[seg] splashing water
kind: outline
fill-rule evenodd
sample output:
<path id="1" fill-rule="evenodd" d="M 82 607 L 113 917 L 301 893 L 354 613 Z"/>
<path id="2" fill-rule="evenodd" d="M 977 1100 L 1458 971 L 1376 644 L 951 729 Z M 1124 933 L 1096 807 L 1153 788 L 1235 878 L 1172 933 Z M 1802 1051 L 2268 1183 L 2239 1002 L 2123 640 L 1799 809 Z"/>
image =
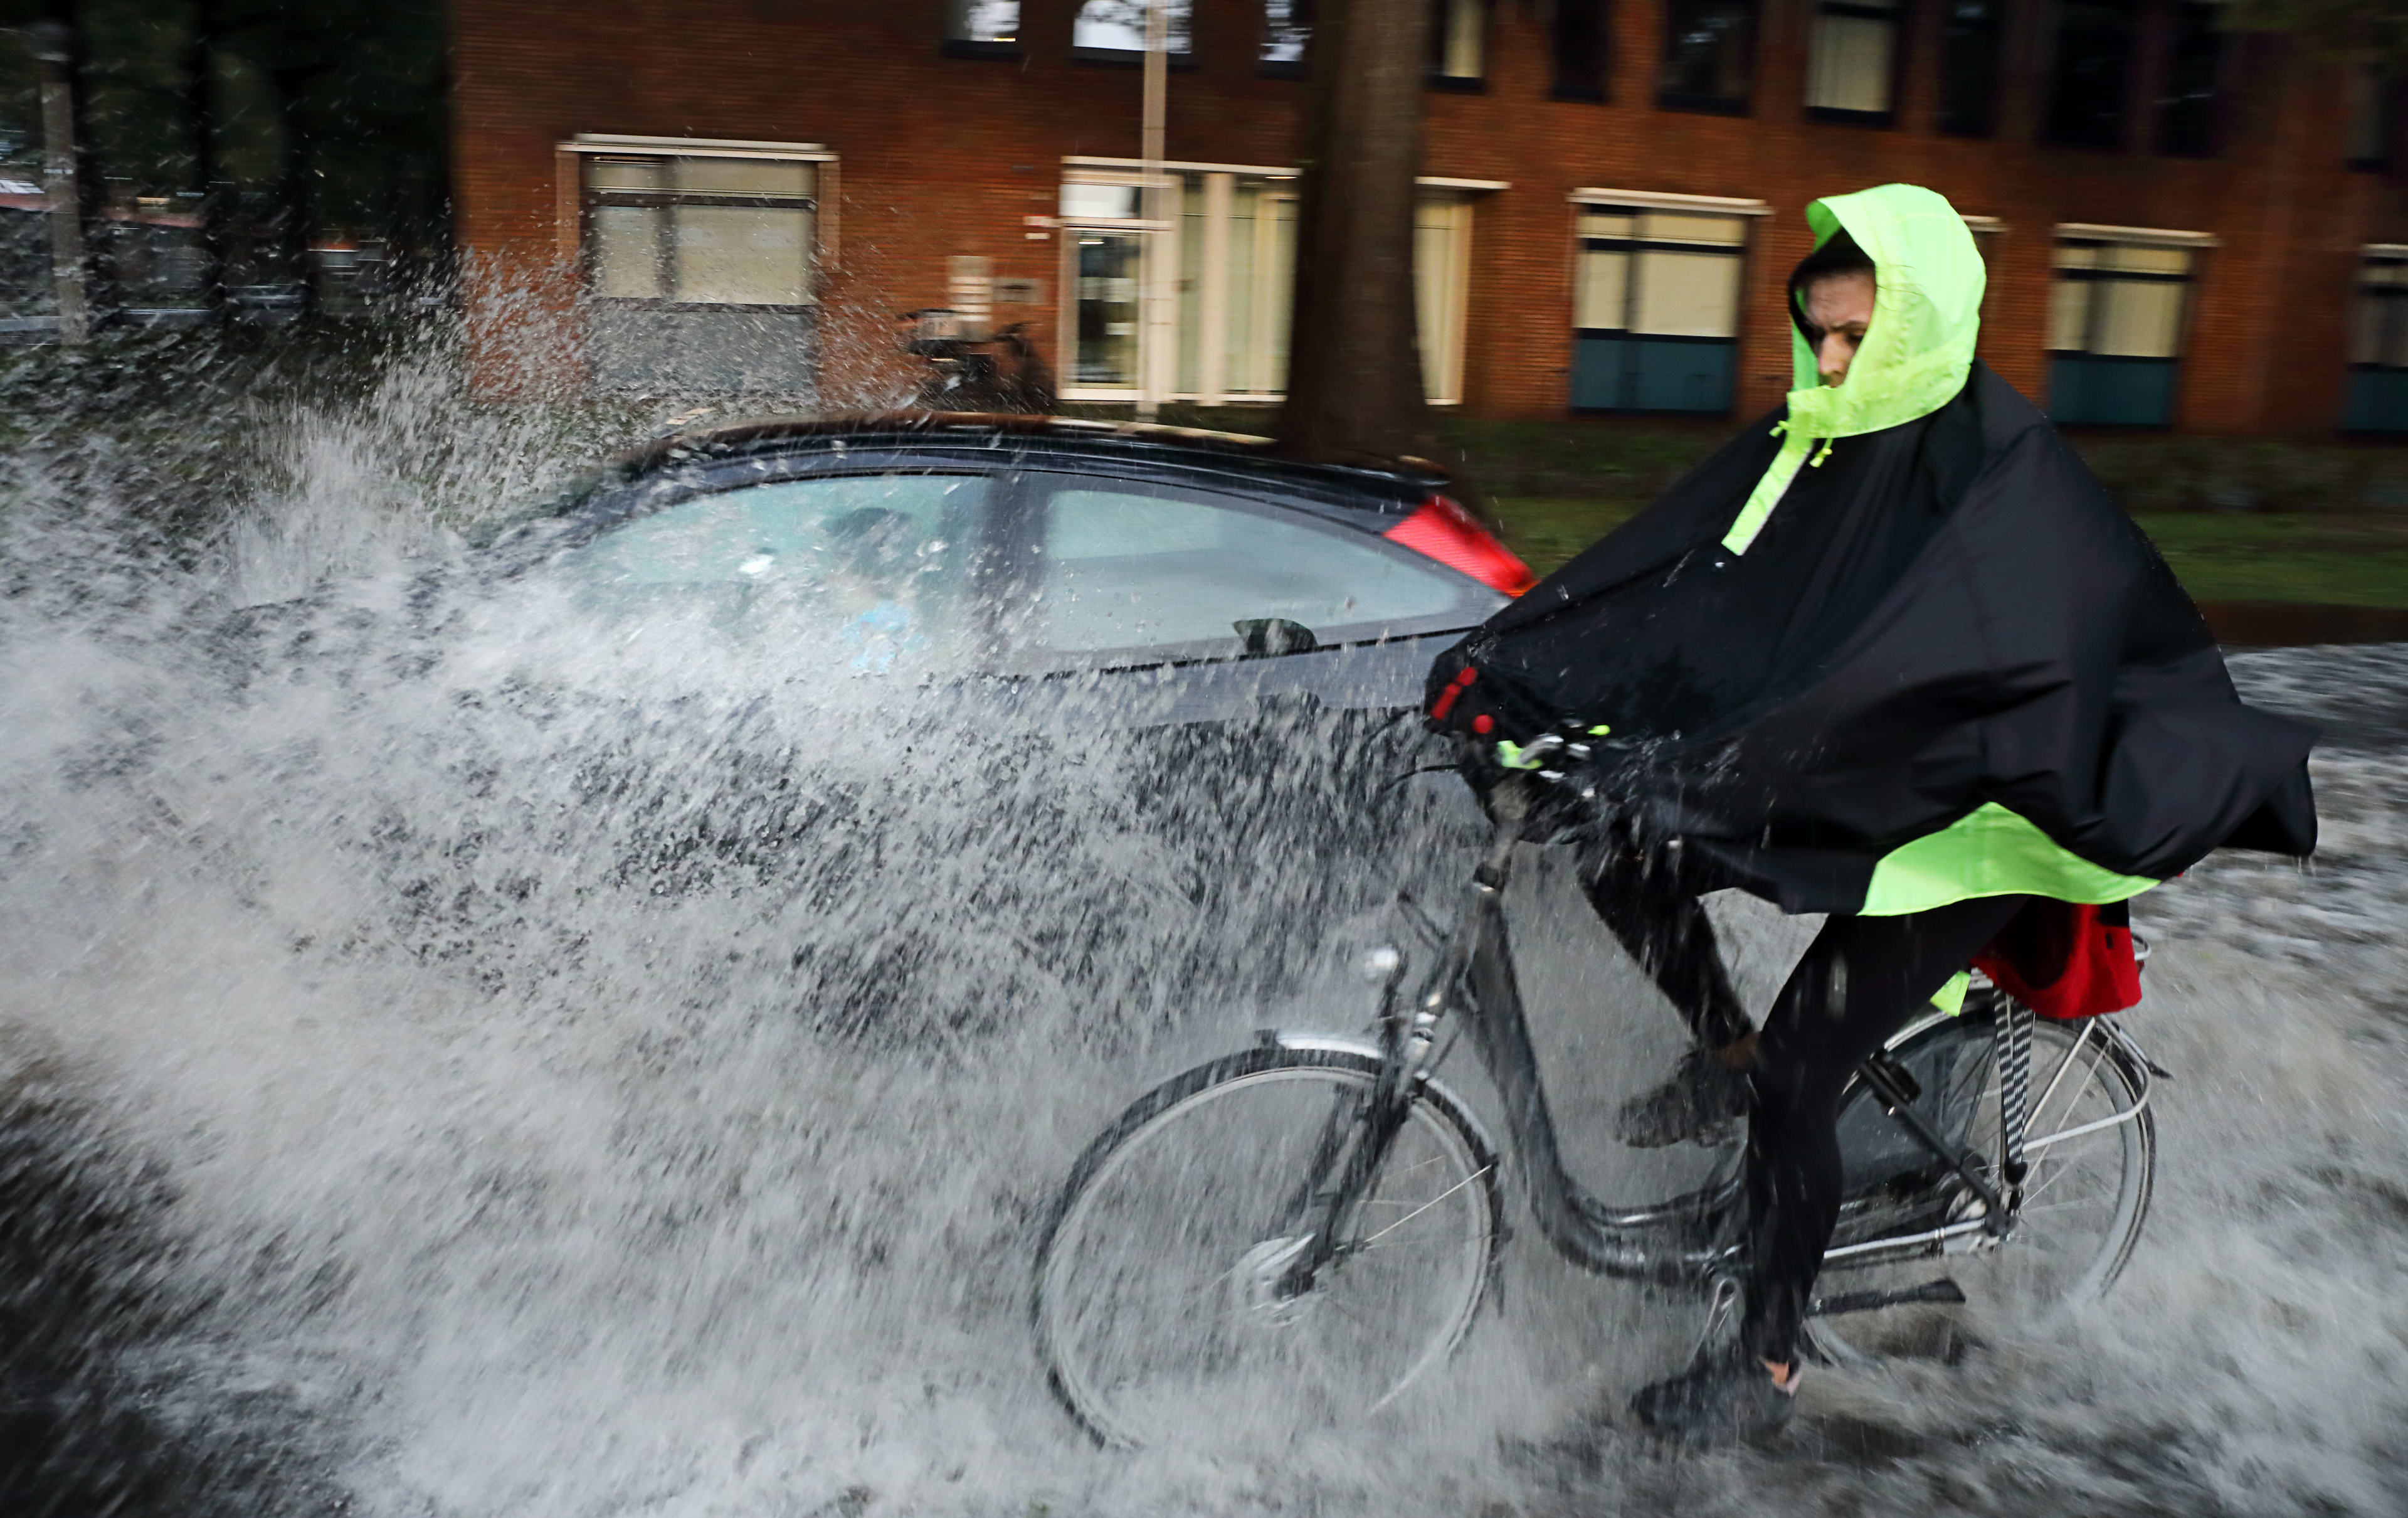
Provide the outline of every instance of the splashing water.
<path id="1" fill-rule="evenodd" d="M 1208 1428 L 1138 1456 L 1088 1449 L 1045 1396 L 1026 1339 L 1027 1273 L 1038 1219 L 1080 1146 L 1146 1085 L 1272 1022 L 1351 1028 L 1369 1007 L 1340 972 L 1400 878 L 1451 882 L 1467 867 L 1462 825 L 1433 800 L 1372 786 L 1408 762 L 1397 734 L 1299 718 L 1179 741 L 1126 735 L 1079 703 L 995 725 L 951 695 L 702 656 L 698 629 L 618 640 L 455 571 L 457 535 L 690 403 L 672 397 L 604 415 L 472 402 L 437 343 L 384 355 L 338 400 L 171 396 L 147 431 L 67 410 L 22 433 L 6 501 L 0 632 L 0 1076 L 8 1397 L 54 1450 L 38 1481 L 165 1511 L 419 1515 L 1403 1511 L 2393 1511 L 2408 1501 L 2402 1243 L 2408 1241 L 2396 729 L 2319 759 L 2327 852 L 2311 871 L 2221 857 L 2143 904 L 2160 950 L 2134 1031 L 2167 1066 L 2157 1207 L 2117 1295 L 2071 1323 L 1979 1342 L 1958 1362 L 1813 1374 L 1797 1432 L 1780 1447 L 1666 1462 L 1618 1418 L 1620 1394 L 1680 1355 L 1694 1307 L 1579 1277 L 1519 1240 L 1502 1304 L 1459 1363 L 1372 1428 L 1297 1431 L 1273 1447 Z M 1676 1030 L 1550 863 L 1518 885 L 1517 932 L 1568 1150 L 1610 1181 L 1604 1114 L 1670 1062 Z M 1769 996 L 1799 925 L 1725 903 L 1753 995 Z M 2243 682 L 2311 705 L 2315 653 L 2241 660 Z M 175 441 L 213 427 L 217 465 L 199 480 Z M 2353 685 L 2403 684 L 2400 656 L 2373 654 Z"/>

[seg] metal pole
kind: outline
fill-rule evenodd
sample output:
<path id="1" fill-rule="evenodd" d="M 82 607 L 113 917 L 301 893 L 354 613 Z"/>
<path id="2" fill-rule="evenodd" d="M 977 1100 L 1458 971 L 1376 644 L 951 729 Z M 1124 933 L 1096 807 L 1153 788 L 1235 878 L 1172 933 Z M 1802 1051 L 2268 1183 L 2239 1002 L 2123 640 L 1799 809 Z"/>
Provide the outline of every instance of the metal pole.
<path id="1" fill-rule="evenodd" d="M 44 22 L 31 28 L 38 74 L 45 144 L 45 171 L 59 340 L 64 344 L 81 344 L 87 340 L 90 328 L 81 206 L 79 190 L 73 106 L 73 33 L 63 23 Z"/>
<path id="2" fill-rule="evenodd" d="M 1168 13 L 1169 0 L 1150 0 L 1147 9 L 1143 67 L 1140 150 L 1144 217 L 1154 228 L 1148 234 L 1147 256 L 1142 260 L 1141 340 L 1138 415 L 1145 420 L 1155 417 L 1166 388 L 1161 380 L 1174 326 L 1162 278 L 1175 216 L 1164 178 Z"/>

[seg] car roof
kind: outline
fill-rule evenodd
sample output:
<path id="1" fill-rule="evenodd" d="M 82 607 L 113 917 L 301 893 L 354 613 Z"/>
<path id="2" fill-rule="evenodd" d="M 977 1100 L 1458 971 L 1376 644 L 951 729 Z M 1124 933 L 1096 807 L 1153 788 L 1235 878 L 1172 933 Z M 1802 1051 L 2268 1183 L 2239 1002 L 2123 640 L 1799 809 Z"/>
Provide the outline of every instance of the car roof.
<path id="1" fill-rule="evenodd" d="M 1382 468 L 1300 462 L 1275 455 L 1276 440 L 1260 436 L 1146 423 L 1013 413 L 889 411 L 841 413 L 772 415 L 681 430 L 632 449 L 610 461 L 610 471 L 628 479 L 669 463 L 697 458 L 836 445 L 989 449 L 1004 446 L 1054 455 L 1159 464 L 1280 480 L 1319 493 L 1333 492 L 1408 505 L 1452 488 L 1453 477 L 1441 465 L 1408 455 Z"/>

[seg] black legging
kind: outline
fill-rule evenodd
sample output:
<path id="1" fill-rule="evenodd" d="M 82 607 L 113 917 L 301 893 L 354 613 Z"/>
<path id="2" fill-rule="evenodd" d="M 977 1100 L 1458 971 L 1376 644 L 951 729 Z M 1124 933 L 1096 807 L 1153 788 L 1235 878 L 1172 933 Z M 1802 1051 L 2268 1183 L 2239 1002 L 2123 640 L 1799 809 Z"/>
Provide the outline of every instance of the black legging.
<path id="1" fill-rule="evenodd" d="M 1745 1035 L 1753 1028 L 1728 979 L 1712 924 L 1698 897 L 1723 883 L 1692 866 L 1679 846 L 1647 850 L 1619 843 L 1593 863 L 1587 889 L 1592 904 L 1627 953 L 1653 977 L 1703 1046 L 1719 1048 Z"/>
<path id="2" fill-rule="evenodd" d="M 1980 898 L 1902 917 L 1830 917 L 1792 973 L 1768 1015 L 1750 1070 L 1756 1099 L 1750 1128 L 1746 1171 L 1751 1261 L 1742 1328 L 1744 1343 L 1768 1361 L 1790 1362 L 1810 1295 L 1838 1217 L 1843 1177 L 1836 1129 L 1839 1099 L 1851 1075 L 2010 922 L 2030 897 Z M 1731 991 L 1700 902 L 1679 885 L 1699 883 L 1673 856 L 1641 857 L 1619 850 L 1606 860 L 1590 887 L 1591 900 L 1611 929 L 1655 978 L 1703 1041 L 1717 1048 L 1746 1033 L 1746 1019 Z"/>

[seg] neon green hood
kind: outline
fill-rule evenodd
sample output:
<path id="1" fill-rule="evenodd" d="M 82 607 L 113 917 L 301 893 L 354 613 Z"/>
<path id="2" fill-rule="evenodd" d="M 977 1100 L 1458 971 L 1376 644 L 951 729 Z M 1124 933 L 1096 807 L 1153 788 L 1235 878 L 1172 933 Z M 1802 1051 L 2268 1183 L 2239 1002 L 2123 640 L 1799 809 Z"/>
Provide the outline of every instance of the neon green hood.
<path id="1" fill-rule="evenodd" d="M 1930 413 L 1954 399 L 1967 381 L 1975 352 L 1985 268 L 1961 217 L 1942 195 L 1915 185 L 1891 184 L 1813 202 L 1805 211 L 1818 248 L 1842 228 L 1876 265 L 1875 313 L 1842 384 L 1824 386 L 1806 338 L 1792 322 L 1794 378 L 1784 421 L 1777 425 L 1784 442 L 1723 541 L 1728 552 L 1744 554 L 1801 467 L 1818 464 L 1838 439 L 1885 430 Z"/>

